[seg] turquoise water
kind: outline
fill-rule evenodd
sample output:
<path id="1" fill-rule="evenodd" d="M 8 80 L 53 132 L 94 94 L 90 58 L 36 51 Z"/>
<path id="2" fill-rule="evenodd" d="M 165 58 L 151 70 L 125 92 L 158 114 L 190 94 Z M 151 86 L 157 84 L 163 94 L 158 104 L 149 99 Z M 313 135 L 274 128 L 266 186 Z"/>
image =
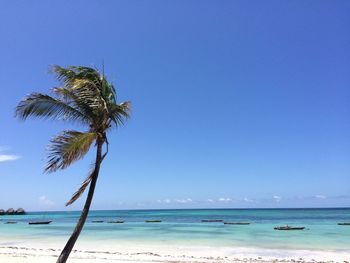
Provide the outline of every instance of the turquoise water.
<path id="1" fill-rule="evenodd" d="M 141 210 L 119 211 L 91 211 L 80 239 L 87 242 L 103 242 L 123 244 L 146 244 L 189 245 L 233 246 L 266 248 L 309 249 L 322 249 L 338 250 L 350 248 L 350 226 L 338 226 L 337 222 L 350 222 L 350 208 L 342 209 L 231 209 L 189 210 Z M 0 245 L 7 245 L 20 244 L 22 240 L 49 242 L 53 240 L 66 240 L 72 231 L 79 216 L 79 212 L 33 212 L 25 215 L 11 216 L 0 216 Z M 251 225 L 225 225 L 221 223 L 202 223 L 201 219 L 221 219 L 227 221 L 250 221 Z M 294 226 L 306 226 L 304 231 L 275 231 L 273 227 L 288 224 Z M 29 220 L 54 220 L 50 225 L 27 225 Z M 152 219 L 162 220 L 162 223 L 147 223 L 143 221 Z M 108 224 L 112 220 L 124 220 L 125 224 Z M 18 224 L 3 224 L 9 220 L 17 220 Z M 91 220 L 103 220 L 105 223 L 92 223 Z"/>

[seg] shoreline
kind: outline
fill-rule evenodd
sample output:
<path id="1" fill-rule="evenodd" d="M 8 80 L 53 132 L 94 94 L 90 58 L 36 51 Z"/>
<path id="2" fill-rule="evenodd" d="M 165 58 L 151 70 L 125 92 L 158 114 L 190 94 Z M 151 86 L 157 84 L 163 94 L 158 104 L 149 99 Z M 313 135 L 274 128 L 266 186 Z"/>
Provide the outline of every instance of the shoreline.
<path id="1" fill-rule="evenodd" d="M 325 251 L 274 249 L 251 248 L 239 247 L 216 247 L 186 246 L 168 246 L 162 245 L 158 246 L 136 245 L 132 247 L 128 246 L 117 246 L 104 247 L 100 249 L 95 249 L 91 246 L 87 246 L 83 244 L 79 244 L 72 252 L 69 261 L 79 263 L 87 262 L 100 263 L 114 262 L 123 263 L 137 263 L 141 262 L 146 263 L 152 262 L 183 263 L 229 263 L 252 262 L 260 263 L 273 262 L 293 262 L 306 263 L 329 262 L 348 262 L 350 259 L 350 250 Z M 0 246 L 0 262 L 9 263 L 54 263 L 62 249 L 54 246 L 41 245 L 33 246 L 10 245 L 4 246 Z"/>

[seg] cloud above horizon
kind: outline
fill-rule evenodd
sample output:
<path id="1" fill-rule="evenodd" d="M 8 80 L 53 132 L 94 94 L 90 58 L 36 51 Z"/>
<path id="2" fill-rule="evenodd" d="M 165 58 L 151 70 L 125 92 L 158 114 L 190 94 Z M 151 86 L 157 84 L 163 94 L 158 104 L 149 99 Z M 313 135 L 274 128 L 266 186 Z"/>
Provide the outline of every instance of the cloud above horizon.
<path id="1" fill-rule="evenodd" d="M 227 197 L 227 198 L 222 197 L 217 200 L 220 202 L 231 202 L 232 200 L 232 199 Z"/>
<path id="2" fill-rule="evenodd" d="M 317 200 L 318 204 L 327 204 L 333 200 L 341 200 L 345 201 L 350 200 L 350 196 L 346 195 L 330 196 L 322 194 L 312 194 L 314 195 L 299 196 L 290 196 L 274 195 L 257 198 L 249 196 L 241 197 L 228 196 L 216 197 L 212 197 L 200 199 L 190 198 L 167 198 L 148 200 L 144 200 L 141 202 L 119 201 L 118 205 L 127 208 L 140 208 L 144 209 L 163 208 L 169 209 L 176 208 L 247 208 L 245 207 L 254 208 L 283 207 L 303 207 L 301 206 L 312 207 L 316 204 L 311 202 Z"/>
<path id="3" fill-rule="evenodd" d="M 164 203 L 168 204 L 172 202 L 170 201 L 172 200 L 168 199 L 161 200 L 160 199 L 156 201 L 159 203 Z"/>
<path id="4" fill-rule="evenodd" d="M 184 204 L 187 203 L 191 203 L 194 201 L 190 198 L 186 198 L 188 199 L 175 199 L 175 202 Z"/>
<path id="5" fill-rule="evenodd" d="M 249 203 L 250 203 L 254 202 L 254 200 L 247 197 L 246 197 L 242 199 L 244 200 L 242 201 Z"/>
<path id="6" fill-rule="evenodd" d="M 51 200 L 46 197 L 46 195 L 43 195 L 39 197 L 39 200 L 40 204 L 48 207 L 51 207 L 55 205 L 55 203 Z"/>
<path id="7" fill-rule="evenodd" d="M 274 194 L 273 198 L 276 202 L 280 202 L 282 198 L 281 196 L 275 195 Z"/>
<path id="8" fill-rule="evenodd" d="M 324 195 L 319 194 L 314 196 L 314 197 L 318 199 L 324 199 L 328 198 Z"/>
<path id="9" fill-rule="evenodd" d="M 194 202 L 192 198 L 189 198 L 175 199 L 172 200 L 168 198 L 166 199 L 159 199 L 158 198 L 157 203 L 169 204 L 172 203 L 185 204 L 192 203 Z"/>

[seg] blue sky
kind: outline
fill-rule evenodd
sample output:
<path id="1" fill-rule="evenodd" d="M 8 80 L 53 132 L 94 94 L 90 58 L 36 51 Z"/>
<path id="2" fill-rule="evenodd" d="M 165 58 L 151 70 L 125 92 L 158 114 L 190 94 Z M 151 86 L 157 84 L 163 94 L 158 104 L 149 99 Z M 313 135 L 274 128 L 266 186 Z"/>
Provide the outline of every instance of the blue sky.
<path id="1" fill-rule="evenodd" d="M 2 93 L 0 107 L 1 132 L 0 141 L 0 208 L 23 207 L 32 210 L 81 209 L 83 199 L 67 209 L 64 204 L 85 177 L 93 157 L 92 153 L 65 171 L 47 175 L 42 173 L 45 162 L 45 148 L 50 138 L 64 129 L 82 129 L 68 124 L 37 120 L 21 121 L 14 118 L 14 109 L 19 100 L 33 91 L 44 92 L 59 84 L 47 72 L 51 64 L 68 65 L 100 66 L 104 60 L 106 75 L 117 87 L 120 101 L 131 100 L 133 104 L 132 117 L 125 126 L 110 134 L 111 150 L 103 165 L 92 209 L 236 207 L 301 207 L 350 206 L 350 15 L 350 1 L 99 1 L 4 1 L 0 11 L 0 80 Z"/>

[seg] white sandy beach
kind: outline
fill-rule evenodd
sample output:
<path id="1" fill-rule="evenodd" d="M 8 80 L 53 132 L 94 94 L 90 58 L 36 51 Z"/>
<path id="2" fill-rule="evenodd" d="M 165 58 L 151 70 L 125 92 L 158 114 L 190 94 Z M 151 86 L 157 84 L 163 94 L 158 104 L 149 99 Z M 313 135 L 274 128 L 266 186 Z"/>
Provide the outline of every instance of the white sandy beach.
<path id="1" fill-rule="evenodd" d="M 115 262 L 124 263 L 142 262 L 146 263 L 151 262 L 173 262 L 197 263 L 201 262 L 205 263 L 248 262 L 342 262 L 349 262 L 350 258 L 350 251 L 333 251 L 287 250 L 263 249 L 259 248 L 225 247 L 187 247 L 153 246 L 135 246 L 131 247 L 123 246 L 115 246 L 108 248 L 98 249 L 83 245 L 78 246 L 72 253 L 68 262 L 76 263 L 89 262 L 98 263 Z M 0 246 L 0 263 L 54 263 L 60 251 L 58 247 L 50 247 L 44 245 L 40 246 Z"/>

